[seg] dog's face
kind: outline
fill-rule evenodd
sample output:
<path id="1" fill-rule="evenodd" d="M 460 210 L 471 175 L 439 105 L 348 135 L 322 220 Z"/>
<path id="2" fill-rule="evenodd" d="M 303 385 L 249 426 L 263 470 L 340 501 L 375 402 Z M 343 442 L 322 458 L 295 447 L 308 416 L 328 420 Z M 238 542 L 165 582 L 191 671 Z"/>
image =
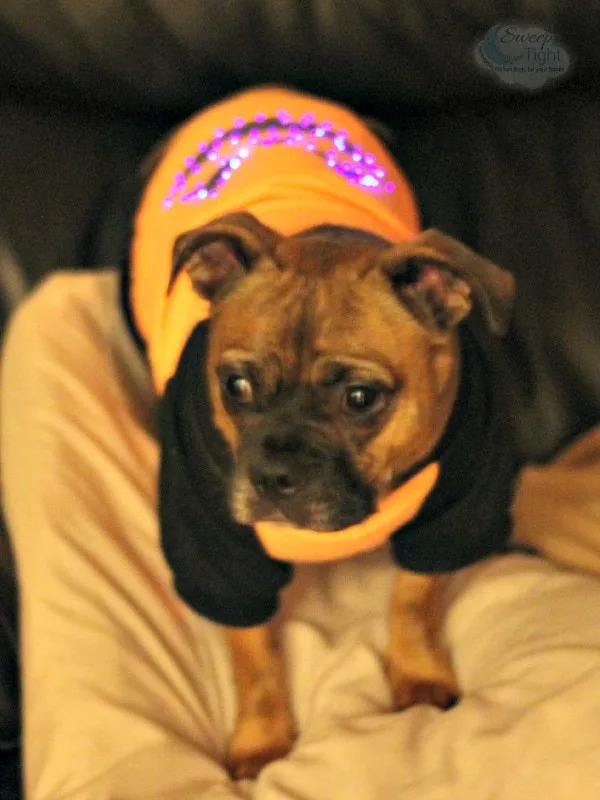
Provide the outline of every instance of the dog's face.
<path id="1" fill-rule="evenodd" d="M 492 325 L 502 326 L 512 295 L 512 281 L 506 273 L 434 230 L 405 245 L 393 245 L 357 231 L 322 228 L 285 239 L 247 214 L 235 214 L 180 237 L 175 246 L 173 275 L 186 268 L 196 289 L 213 302 L 207 366 L 214 420 L 231 448 L 235 465 L 230 494 L 232 515 L 239 523 L 250 524 L 266 519 L 315 530 L 335 530 L 359 522 L 372 512 L 377 501 L 391 490 L 399 477 L 429 454 L 444 431 L 456 393 L 459 367 L 456 327 L 471 309 L 471 292 L 480 297 Z"/>

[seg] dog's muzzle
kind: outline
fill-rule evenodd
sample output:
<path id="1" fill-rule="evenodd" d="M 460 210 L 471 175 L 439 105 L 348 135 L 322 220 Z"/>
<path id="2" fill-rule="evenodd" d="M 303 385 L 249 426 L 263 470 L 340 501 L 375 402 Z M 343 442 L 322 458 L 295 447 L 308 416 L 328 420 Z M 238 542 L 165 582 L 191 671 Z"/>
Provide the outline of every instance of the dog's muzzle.
<path id="1" fill-rule="evenodd" d="M 337 446 L 321 434 L 317 436 L 311 428 L 291 425 L 254 433 L 241 442 L 232 488 L 232 505 L 235 518 L 240 522 L 251 524 L 261 520 L 274 519 L 294 526 L 324 531 L 336 530 L 361 521 L 374 510 L 374 492 L 365 485 L 352 467 L 348 456 Z"/>

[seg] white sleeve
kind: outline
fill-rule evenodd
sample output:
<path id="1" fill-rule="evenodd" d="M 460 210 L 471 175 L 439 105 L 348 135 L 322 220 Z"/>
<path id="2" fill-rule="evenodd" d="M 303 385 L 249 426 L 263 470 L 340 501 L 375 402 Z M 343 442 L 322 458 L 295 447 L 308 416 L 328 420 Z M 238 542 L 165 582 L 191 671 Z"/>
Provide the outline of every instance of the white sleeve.
<path id="1" fill-rule="evenodd" d="M 287 596 L 284 638 L 299 739 L 289 758 L 266 767 L 255 783 L 232 784 L 221 765 L 236 712 L 229 657 L 219 629 L 190 612 L 175 596 L 159 544 L 155 509 L 157 446 L 152 434 L 152 398 L 143 366 L 118 317 L 116 279 L 113 273 L 63 274 L 48 280 L 25 302 L 10 325 L 2 363 L 0 456 L 7 519 L 16 555 L 21 595 L 25 773 L 27 800 L 223 800 L 242 797 L 258 800 L 388 800 L 597 800 L 600 796 L 600 582 L 522 554 L 494 559 L 456 574 L 447 595 L 445 631 L 464 696 L 448 713 L 421 706 L 393 715 L 381 657 L 387 636 L 386 606 L 394 569 L 385 550 L 341 563 L 300 568 Z M 553 524 L 531 512 L 519 524 Z M 561 505 L 554 503 L 554 516 L 560 521 Z"/>
<path id="2" fill-rule="evenodd" d="M 122 325 L 117 304 L 117 283 L 114 273 L 60 274 L 49 279 L 22 305 L 11 322 L 3 354 L 1 397 L 1 459 L 5 509 L 16 558 L 20 588 L 26 797 L 31 800 L 185 797 L 188 790 L 204 797 L 236 797 L 220 764 L 233 711 L 226 708 L 230 666 L 217 628 L 199 622 L 191 635 L 188 610 L 175 597 L 159 546 L 155 510 L 157 447 L 152 435 L 152 398 L 141 361 Z"/>

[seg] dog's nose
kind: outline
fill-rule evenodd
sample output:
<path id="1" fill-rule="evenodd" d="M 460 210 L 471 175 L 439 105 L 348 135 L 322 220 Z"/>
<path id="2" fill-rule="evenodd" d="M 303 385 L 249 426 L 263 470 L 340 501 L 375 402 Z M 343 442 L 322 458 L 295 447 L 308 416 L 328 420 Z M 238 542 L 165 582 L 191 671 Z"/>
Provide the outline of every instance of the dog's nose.
<path id="1" fill-rule="evenodd" d="M 296 481 L 290 466 L 281 461 L 273 459 L 267 459 L 250 470 L 250 477 L 252 482 L 258 492 L 274 500 L 288 498 L 294 495 L 296 491 Z"/>

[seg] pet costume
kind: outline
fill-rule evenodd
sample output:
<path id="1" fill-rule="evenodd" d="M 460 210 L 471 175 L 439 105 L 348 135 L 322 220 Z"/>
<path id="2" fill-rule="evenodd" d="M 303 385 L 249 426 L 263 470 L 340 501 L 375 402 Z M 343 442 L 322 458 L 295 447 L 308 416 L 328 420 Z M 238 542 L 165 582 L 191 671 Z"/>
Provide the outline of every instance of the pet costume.
<path id="1" fill-rule="evenodd" d="M 232 465 L 227 446 L 211 421 L 205 361 L 210 305 L 196 293 L 186 272 L 172 273 L 172 252 L 177 237 L 226 213 L 247 211 L 285 236 L 324 224 L 354 227 L 394 242 L 412 239 L 419 231 L 418 213 L 410 187 L 386 150 L 361 119 L 339 105 L 278 88 L 264 88 L 237 95 L 202 112 L 175 132 L 145 188 L 136 216 L 129 266 L 124 272 L 125 311 L 134 333 L 146 353 L 156 391 L 161 399 L 160 432 L 162 451 L 159 490 L 159 514 L 162 545 L 180 596 L 199 613 L 224 625 L 247 626 L 263 623 L 277 610 L 279 590 L 292 578 L 292 564 L 268 557 L 252 528 L 233 522 L 227 502 L 227 484 Z M 441 463 L 440 478 L 414 520 L 389 536 L 393 559 L 404 568 L 422 572 L 442 572 L 456 569 L 502 549 L 510 530 L 509 509 L 515 470 L 502 402 L 496 395 L 482 347 L 468 323 L 461 325 L 462 372 L 458 397 L 448 427 L 431 458 Z"/>

